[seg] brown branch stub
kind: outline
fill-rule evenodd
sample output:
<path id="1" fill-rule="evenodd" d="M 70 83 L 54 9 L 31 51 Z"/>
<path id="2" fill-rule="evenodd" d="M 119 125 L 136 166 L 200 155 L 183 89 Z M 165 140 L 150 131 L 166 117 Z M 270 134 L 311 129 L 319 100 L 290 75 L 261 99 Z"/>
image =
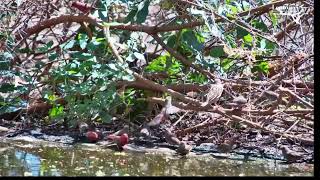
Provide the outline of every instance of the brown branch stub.
<path id="1" fill-rule="evenodd" d="M 143 83 L 147 84 L 145 85 L 147 86 L 154 87 L 152 88 L 158 89 L 162 92 L 165 92 L 170 94 L 171 96 L 181 100 L 182 101 L 186 103 L 190 103 L 195 105 L 197 106 L 201 106 L 201 102 L 200 102 L 197 100 L 187 97 L 187 96 L 175 91 L 171 89 L 169 89 L 164 86 L 150 80 L 146 79 L 142 76 L 134 72 L 133 71 L 133 75 L 136 79 L 136 81 Z"/>
<path id="2" fill-rule="evenodd" d="M 149 26 L 136 24 L 132 24 L 114 25 L 109 28 L 112 29 L 118 29 L 132 31 L 137 31 L 144 32 L 151 35 L 152 34 L 156 34 L 162 32 L 166 32 L 175 31 L 188 28 L 193 28 L 195 27 L 204 25 L 204 22 L 202 21 L 195 21 L 193 22 L 187 23 L 179 25 L 172 25 L 154 26 Z"/>
<path id="3" fill-rule="evenodd" d="M 58 24 L 63 23 L 74 22 L 81 23 L 86 22 L 90 24 L 93 24 L 97 26 L 102 28 L 102 26 L 98 24 L 98 20 L 97 19 L 92 17 L 93 16 L 78 15 L 80 16 L 68 15 L 63 15 L 56 17 L 39 22 L 38 24 L 29 28 L 20 30 L 17 32 L 15 36 L 17 40 L 20 40 L 24 38 L 27 38 L 32 35 L 38 33 L 47 28 L 49 28 Z"/>

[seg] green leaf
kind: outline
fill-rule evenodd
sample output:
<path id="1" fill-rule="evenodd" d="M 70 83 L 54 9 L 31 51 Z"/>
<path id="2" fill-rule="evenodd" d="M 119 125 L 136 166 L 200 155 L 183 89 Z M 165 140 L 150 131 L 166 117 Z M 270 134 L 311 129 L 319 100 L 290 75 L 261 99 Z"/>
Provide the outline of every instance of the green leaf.
<path id="1" fill-rule="evenodd" d="M 72 58 L 76 58 L 80 60 L 87 60 L 92 59 L 95 57 L 93 55 L 89 53 L 76 52 L 71 54 Z"/>
<path id="2" fill-rule="evenodd" d="M 268 40 L 266 40 L 266 48 L 268 53 L 272 53 L 277 46 L 276 44 Z"/>
<path id="3" fill-rule="evenodd" d="M 264 61 L 262 61 L 258 64 L 253 66 L 252 71 L 253 72 L 257 72 L 255 71 L 266 73 L 270 72 L 269 71 L 269 66 L 268 62 Z"/>
<path id="4" fill-rule="evenodd" d="M 234 63 L 232 59 L 224 59 L 221 61 L 221 65 L 224 71 L 227 71 L 231 68 L 229 67 L 232 67 Z"/>
<path id="5" fill-rule="evenodd" d="M 51 61 L 55 60 L 58 56 L 58 55 L 55 51 L 54 53 L 50 53 L 48 59 Z"/>
<path id="6" fill-rule="evenodd" d="M 252 44 L 253 38 L 250 34 L 248 34 L 242 38 L 245 40 L 243 41 L 249 44 Z"/>
<path id="7" fill-rule="evenodd" d="M 187 30 L 183 31 L 182 35 L 182 39 L 189 47 L 192 50 L 202 51 L 202 50 L 204 47 L 203 43 L 199 42 L 199 41 L 195 33 L 191 30 Z"/>
<path id="8" fill-rule="evenodd" d="M 146 18 L 148 15 L 149 11 L 148 9 L 150 4 L 150 0 L 146 0 L 142 2 L 140 2 L 138 6 L 134 6 L 129 13 L 126 18 L 125 23 L 130 22 L 135 22 L 139 24 L 145 22 Z"/>
<path id="9" fill-rule="evenodd" d="M 230 8 L 232 13 L 235 14 L 238 12 L 238 8 L 235 6 L 229 5 L 229 9 Z"/>
<path id="10" fill-rule="evenodd" d="M 108 19 L 108 11 L 107 10 L 105 11 L 98 11 L 98 15 L 99 19 L 104 20 L 104 21 Z"/>
<path id="11" fill-rule="evenodd" d="M 189 73 L 188 75 L 188 79 L 190 79 L 192 83 L 197 83 L 202 84 L 206 81 L 206 77 L 204 75 L 196 73 Z"/>
<path id="12" fill-rule="evenodd" d="M 165 70 L 167 58 L 170 56 L 166 55 L 163 55 L 165 56 L 160 56 L 152 61 L 145 69 L 146 71 L 153 72 L 161 72 Z"/>
<path id="13" fill-rule="evenodd" d="M 20 53 L 27 53 L 31 52 L 31 49 L 29 48 L 21 48 L 17 51 Z"/>
<path id="14" fill-rule="evenodd" d="M 150 1 L 148 0 L 145 1 L 139 4 L 138 9 L 138 11 L 136 17 L 136 22 L 140 24 L 144 22 L 145 22 L 147 16 L 149 12 L 148 7 L 149 9 Z"/>
<path id="15" fill-rule="evenodd" d="M 88 44 L 87 46 L 88 50 L 95 51 L 101 51 L 103 52 L 105 48 L 105 43 L 104 45 L 105 39 L 103 38 L 93 38 Z"/>
<path id="16" fill-rule="evenodd" d="M 253 20 L 252 23 L 253 27 L 254 27 L 262 31 L 263 32 L 267 32 L 268 31 L 268 27 L 267 26 L 264 22 L 256 20 Z"/>
<path id="17" fill-rule="evenodd" d="M 140 53 L 136 52 L 133 53 L 134 55 L 137 59 L 146 61 L 144 55 Z"/>
<path id="18" fill-rule="evenodd" d="M 0 61 L 0 71 L 9 70 L 10 70 L 10 65 L 9 61 Z"/>
<path id="19" fill-rule="evenodd" d="M 37 61 L 35 65 L 36 68 L 39 69 L 43 68 L 43 67 L 47 64 L 41 61 Z"/>
<path id="20" fill-rule="evenodd" d="M 127 81 L 134 81 L 135 79 L 133 75 L 129 74 L 128 75 L 122 76 L 122 80 Z"/>
<path id="21" fill-rule="evenodd" d="M 127 56 L 126 61 L 127 62 L 134 62 L 136 58 L 134 55 L 135 54 L 131 54 Z"/>
<path id="22" fill-rule="evenodd" d="M 0 86 L 0 92 L 3 93 L 14 92 L 12 91 L 16 90 L 15 86 L 11 84 L 7 83 L 2 83 Z"/>
<path id="23" fill-rule="evenodd" d="M 169 0 L 164 0 L 160 2 L 160 5 L 161 9 L 168 10 L 169 10 L 174 7 L 173 2 Z"/>
<path id="24" fill-rule="evenodd" d="M 54 102 L 57 98 L 57 96 L 51 93 L 49 94 L 48 94 L 45 96 L 47 100 L 48 99 L 50 102 Z"/>
<path id="25" fill-rule="evenodd" d="M 62 106 L 58 106 L 56 107 L 52 107 L 54 108 L 50 109 L 49 114 L 49 116 L 53 118 L 59 116 L 63 114 L 64 107 Z"/>
<path id="26" fill-rule="evenodd" d="M 79 42 L 81 49 L 85 49 L 87 45 L 88 37 L 86 34 L 79 34 L 78 36 Z"/>
<path id="27" fill-rule="evenodd" d="M 111 63 L 107 65 L 111 68 L 109 69 L 111 69 L 115 71 L 118 71 L 119 70 L 118 66 L 114 63 Z"/>
<path id="28" fill-rule="evenodd" d="M 251 6 L 250 3 L 246 2 L 247 1 L 242 1 L 243 9 L 244 7 L 243 11 L 249 10 Z"/>
<path id="29" fill-rule="evenodd" d="M 12 54 L 8 52 L 4 52 L 6 53 L 0 54 L 0 60 L 9 60 L 14 58 Z"/>
<path id="30" fill-rule="evenodd" d="M 225 53 L 223 49 L 223 46 L 219 46 L 214 48 L 210 51 L 210 56 L 215 57 L 221 57 L 225 55 Z"/>
<path id="31" fill-rule="evenodd" d="M 129 13 L 126 18 L 125 21 L 125 23 L 132 22 L 134 21 L 134 17 L 135 17 L 138 11 L 138 8 L 136 7 L 134 7 Z"/>
<path id="32" fill-rule="evenodd" d="M 72 40 L 66 43 L 61 45 L 62 48 L 66 50 L 72 48 L 74 45 L 76 41 L 74 40 Z"/>
<path id="33" fill-rule="evenodd" d="M 246 30 L 240 27 L 237 27 L 236 30 L 237 34 L 237 38 L 240 39 L 247 35 L 248 34 L 250 33 Z"/>
<path id="34" fill-rule="evenodd" d="M 275 29 L 278 24 L 278 18 L 276 14 L 277 13 L 273 13 L 272 11 L 268 14 L 270 15 L 273 27 L 274 27 Z"/>
<path id="35" fill-rule="evenodd" d="M 169 37 L 166 44 L 168 44 L 166 45 L 172 48 L 174 48 L 174 47 L 177 42 L 176 43 L 177 39 L 177 36 L 176 35 L 173 35 L 169 36 Z"/>
<path id="36" fill-rule="evenodd" d="M 46 45 L 45 45 L 42 47 L 36 49 L 40 52 L 45 52 L 50 49 L 53 45 L 53 41 L 48 42 Z"/>
<path id="37" fill-rule="evenodd" d="M 262 39 L 260 42 L 260 49 L 264 50 L 265 49 L 267 44 L 265 39 Z"/>
<path id="38" fill-rule="evenodd" d="M 99 113 L 100 119 L 101 117 L 102 122 L 106 123 L 110 123 L 112 120 L 112 115 L 111 117 L 109 113 L 108 115 L 108 113 L 104 111 L 100 111 Z"/>

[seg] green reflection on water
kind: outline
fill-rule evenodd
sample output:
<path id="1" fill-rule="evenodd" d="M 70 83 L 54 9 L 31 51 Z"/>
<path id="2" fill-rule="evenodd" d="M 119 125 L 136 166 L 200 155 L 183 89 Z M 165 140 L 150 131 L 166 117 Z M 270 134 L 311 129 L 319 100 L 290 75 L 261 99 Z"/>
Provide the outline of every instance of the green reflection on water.
<path id="1" fill-rule="evenodd" d="M 0 176 L 26 176 L 28 175 L 37 176 L 123 176 L 127 175 L 134 176 L 240 176 L 286 176 L 290 175 L 305 176 L 313 176 L 313 166 L 304 166 L 300 167 L 295 165 L 281 165 L 272 161 L 251 161 L 247 162 L 230 160 L 215 159 L 209 156 L 185 157 L 153 154 L 133 153 L 121 153 L 109 150 L 97 151 L 89 151 L 77 148 L 55 148 L 51 147 L 31 148 L 20 148 L 0 147 Z"/>

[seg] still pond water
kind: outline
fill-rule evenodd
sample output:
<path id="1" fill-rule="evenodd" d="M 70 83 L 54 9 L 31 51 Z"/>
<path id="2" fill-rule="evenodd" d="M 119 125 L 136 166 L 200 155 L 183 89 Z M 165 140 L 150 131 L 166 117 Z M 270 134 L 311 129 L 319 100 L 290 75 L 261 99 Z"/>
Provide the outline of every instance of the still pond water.
<path id="1" fill-rule="evenodd" d="M 93 151 L 75 147 L 62 148 L 52 147 L 13 146 L 0 143 L 0 176 L 313 176 L 313 165 L 307 165 L 302 166 L 298 165 L 292 165 L 282 164 L 278 161 L 263 160 L 249 161 L 230 160 L 213 158 L 209 155 L 201 156 L 192 156 L 184 157 L 172 155 L 119 152 L 108 150 Z"/>

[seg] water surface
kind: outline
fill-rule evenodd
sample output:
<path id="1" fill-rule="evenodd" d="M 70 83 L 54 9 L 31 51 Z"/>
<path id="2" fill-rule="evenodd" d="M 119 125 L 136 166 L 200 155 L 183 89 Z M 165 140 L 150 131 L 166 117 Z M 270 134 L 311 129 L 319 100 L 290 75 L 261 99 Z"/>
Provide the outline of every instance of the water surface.
<path id="1" fill-rule="evenodd" d="M 91 151 L 75 147 L 62 148 L 52 147 L 31 147 L 33 146 L 20 147 L 4 146 L 3 143 L 0 147 L 0 175 L 3 176 L 313 176 L 313 165 L 282 164 L 278 161 L 263 160 L 249 161 L 246 162 L 237 160 L 217 159 L 209 155 L 187 157 L 159 154 L 154 154 L 119 152 L 108 150 Z"/>

